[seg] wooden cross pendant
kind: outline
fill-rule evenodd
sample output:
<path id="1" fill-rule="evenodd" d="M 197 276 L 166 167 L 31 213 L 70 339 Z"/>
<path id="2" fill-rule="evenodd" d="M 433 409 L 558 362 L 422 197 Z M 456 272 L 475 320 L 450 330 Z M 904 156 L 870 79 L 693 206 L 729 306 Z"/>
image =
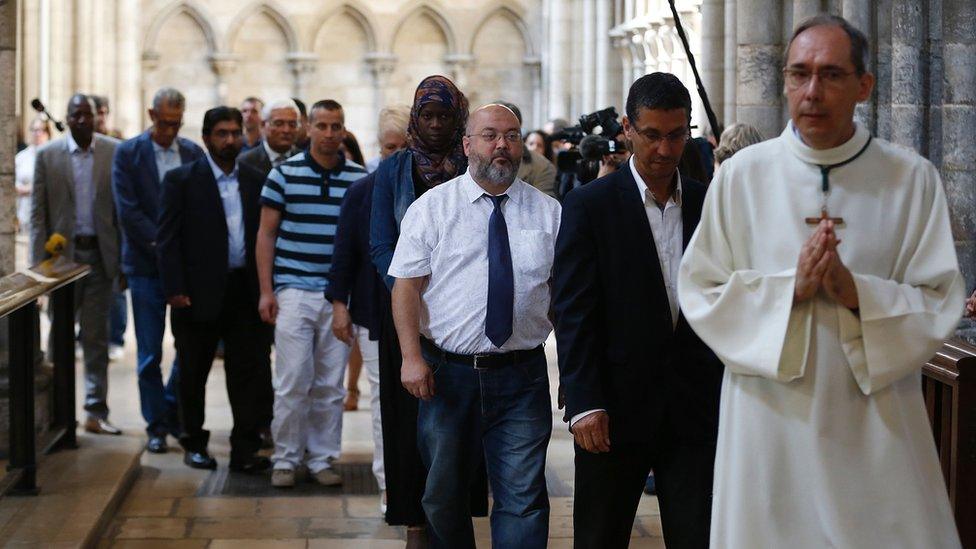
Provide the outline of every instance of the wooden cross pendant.
<path id="1" fill-rule="evenodd" d="M 832 221 L 835 225 L 840 225 L 844 224 L 844 219 L 841 217 L 830 217 L 825 206 L 821 209 L 821 213 L 820 217 L 806 217 L 805 220 L 806 224 L 811 225 L 819 225 L 820 222 L 824 220 L 828 220 Z"/>

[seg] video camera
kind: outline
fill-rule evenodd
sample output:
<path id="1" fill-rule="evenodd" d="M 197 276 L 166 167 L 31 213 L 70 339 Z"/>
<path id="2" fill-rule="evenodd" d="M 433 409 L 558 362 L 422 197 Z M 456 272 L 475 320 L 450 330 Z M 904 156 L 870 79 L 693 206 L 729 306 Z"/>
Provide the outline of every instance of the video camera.
<path id="1" fill-rule="evenodd" d="M 572 148 L 558 153 L 556 162 L 558 171 L 573 173 L 582 185 L 594 179 L 599 171 L 599 163 L 605 155 L 619 153 L 626 149 L 625 144 L 615 139 L 624 129 L 618 120 L 618 114 L 613 106 L 601 110 L 582 115 L 577 126 L 569 127 L 552 135 L 552 140 L 563 140 L 573 144 Z"/>

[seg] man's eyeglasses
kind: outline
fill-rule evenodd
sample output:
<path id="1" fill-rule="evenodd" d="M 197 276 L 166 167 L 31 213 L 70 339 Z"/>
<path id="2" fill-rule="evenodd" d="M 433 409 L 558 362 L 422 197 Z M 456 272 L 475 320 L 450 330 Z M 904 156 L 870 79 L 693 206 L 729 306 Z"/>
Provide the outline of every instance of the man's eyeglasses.
<path id="1" fill-rule="evenodd" d="M 815 75 L 823 85 L 833 87 L 840 87 L 848 76 L 856 73 L 856 71 L 847 71 L 837 68 L 826 68 L 815 71 L 797 68 L 784 68 L 783 73 L 786 86 L 790 89 L 796 89 L 806 86 L 812 79 Z"/>
<path id="2" fill-rule="evenodd" d="M 684 128 L 662 135 L 658 132 L 650 129 L 640 130 L 634 126 L 632 129 L 653 147 L 658 146 L 664 139 L 671 145 L 676 146 L 685 142 L 690 138 L 690 129 Z"/>
<path id="3" fill-rule="evenodd" d="M 276 129 L 281 129 L 286 127 L 292 129 L 297 129 L 298 125 L 298 122 L 294 120 L 283 120 L 277 119 L 269 122 L 270 126 Z"/>
<path id="4" fill-rule="evenodd" d="M 503 136 L 506 142 L 513 144 L 522 141 L 521 134 L 517 131 L 512 131 L 504 133 L 498 133 L 500 132 L 486 130 L 478 134 L 468 134 L 467 137 L 478 137 L 487 143 L 493 143 L 498 140 L 499 136 Z"/>

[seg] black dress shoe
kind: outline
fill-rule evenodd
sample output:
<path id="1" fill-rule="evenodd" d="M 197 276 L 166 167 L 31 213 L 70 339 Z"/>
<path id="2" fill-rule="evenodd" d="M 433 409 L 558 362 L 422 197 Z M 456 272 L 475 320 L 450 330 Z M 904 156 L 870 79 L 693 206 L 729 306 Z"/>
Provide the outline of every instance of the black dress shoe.
<path id="1" fill-rule="evenodd" d="M 201 469 L 217 469 L 217 461 L 205 450 L 198 452 L 185 451 L 183 460 L 185 464 L 192 468 Z"/>
<path id="2" fill-rule="evenodd" d="M 247 458 L 238 460 L 232 459 L 229 465 L 230 470 L 248 474 L 258 473 L 267 470 L 273 465 L 269 458 L 262 456 L 255 455 Z"/>
<path id="3" fill-rule="evenodd" d="M 165 435 L 159 436 L 154 435 L 149 437 L 146 448 L 150 453 L 159 454 L 163 454 L 168 452 L 168 447 Z"/>

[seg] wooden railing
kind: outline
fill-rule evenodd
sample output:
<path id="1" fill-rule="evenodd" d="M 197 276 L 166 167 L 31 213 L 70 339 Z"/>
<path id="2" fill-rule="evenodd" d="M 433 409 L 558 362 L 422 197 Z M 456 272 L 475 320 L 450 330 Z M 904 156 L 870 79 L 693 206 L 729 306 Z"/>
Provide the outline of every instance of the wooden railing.
<path id="1" fill-rule="evenodd" d="M 922 383 L 926 405 L 956 521 L 964 547 L 976 547 L 976 347 L 956 338 L 946 342 L 938 353 L 924 366 Z"/>
<path id="2" fill-rule="evenodd" d="M 52 331 L 49 343 L 52 347 L 54 364 L 52 429 L 54 436 L 46 451 L 77 447 L 76 438 L 74 298 L 74 283 L 90 273 L 90 267 L 60 259 L 46 261 L 25 273 L 19 272 L 0 278 L 0 318 L 7 317 L 9 324 L 9 425 L 10 445 L 8 474 L 0 483 L 0 494 L 37 494 L 36 476 L 35 377 L 35 355 L 38 319 L 37 299 L 44 295 L 50 295 L 50 306 L 52 313 Z"/>

